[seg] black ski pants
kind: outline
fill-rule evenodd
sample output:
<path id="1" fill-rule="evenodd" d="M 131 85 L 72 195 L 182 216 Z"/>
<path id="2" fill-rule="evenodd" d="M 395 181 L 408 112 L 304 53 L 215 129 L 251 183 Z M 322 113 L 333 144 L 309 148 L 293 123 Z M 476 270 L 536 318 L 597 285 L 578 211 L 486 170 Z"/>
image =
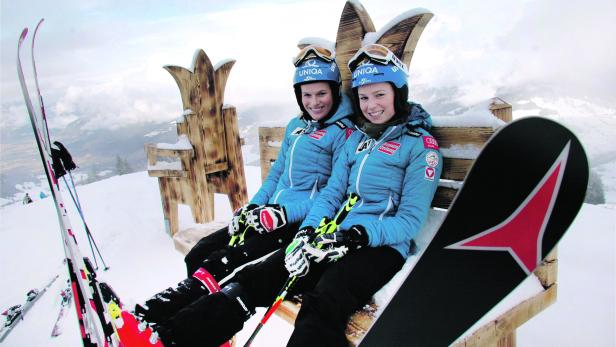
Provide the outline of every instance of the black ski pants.
<path id="1" fill-rule="evenodd" d="M 219 281 L 228 273 L 234 269 L 249 262 L 259 258 L 275 250 L 286 246 L 293 238 L 300 225 L 296 223 L 290 224 L 280 229 L 261 235 L 248 234 L 243 244 L 233 247 L 229 247 L 230 238 L 227 226 L 201 239 L 189 252 L 185 257 L 185 261 L 187 270 L 187 276 L 191 277 L 196 270 L 203 266 Z M 224 257 L 230 260 L 226 267 L 225 271 L 209 268 L 213 262 Z"/>
<path id="2" fill-rule="evenodd" d="M 304 294 L 304 299 L 299 313 L 288 346 L 348 346 L 344 332 L 349 316 L 369 301 L 371 297 L 398 272 L 404 263 L 403 257 L 391 247 L 367 247 L 348 254 L 338 262 L 323 264 L 311 264 L 309 273 L 298 280 L 289 295 L 300 292 Z M 250 310 L 257 306 L 270 307 L 289 275 L 284 265 L 284 250 L 279 250 L 261 262 L 247 266 L 236 274 L 230 281 L 239 283 L 243 293 L 241 300 L 227 296 L 222 292 L 200 298 L 182 310 L 164 324 L 165 332 L 180 346 L 187 345 L 216 346 L 231 338 L 236 332 L 242 329 L 247 318 L 245 305 Z"/>

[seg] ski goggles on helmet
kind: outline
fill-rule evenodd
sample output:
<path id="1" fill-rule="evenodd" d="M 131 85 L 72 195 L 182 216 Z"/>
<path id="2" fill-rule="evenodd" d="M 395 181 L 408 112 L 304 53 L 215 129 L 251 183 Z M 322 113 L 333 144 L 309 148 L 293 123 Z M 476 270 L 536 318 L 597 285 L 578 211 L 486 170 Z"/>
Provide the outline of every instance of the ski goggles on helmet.
<path id="1" fill-rule="evenodd" d="M 326 62 L 330 62 L 334 61 L 335 57 L 335 53 L 325 48 L 315 45 L 309 45 L 300 50 L 296 57 L 293 59 L 293 63 L 296 67 L 304 61 L 310 59 L 315 58 L 319 58 Z"/>
<path id="2" fill-rule="evenodd" d="M 349 61 L 348 65 L 351 71 L 355 70 L 361 63 L 367 60 L 383 65 L 393 64 L 394 65 L 408 74 L 408 67 L 385 46 L 377 44 L 370 44 L 359 49 L 356 53 Z"/>
<path id="3" fill-rule="evenodd" d="M 310 45 L 301 50 L 294 62 L 295 66 L 296 66 L 293 81 L 294 86 L 305 83 L 323 81 L 331 81 L 337 83 L 341 83 L 340 73 L 334 58 L 334 53 L 327 49 L 314 45 Z"/>

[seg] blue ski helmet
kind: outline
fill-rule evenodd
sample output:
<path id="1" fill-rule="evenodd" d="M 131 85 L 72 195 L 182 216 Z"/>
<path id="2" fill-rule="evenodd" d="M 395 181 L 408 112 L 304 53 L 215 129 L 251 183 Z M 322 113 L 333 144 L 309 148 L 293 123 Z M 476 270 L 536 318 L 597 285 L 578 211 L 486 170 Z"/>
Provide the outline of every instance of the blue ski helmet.
<path id="1" fill-rule="evenodd" d="M 340 72 L 334 59 L 328 62 L 316 56 L 315 57 L 311 57 L 298 63 L 295 70 L 293 81 L 293 85 L 295 86 L 299 84 L 310 82 L 325 81 L 331 81 L 339 84 L 341 81 Z"/>
<path id="2" fill-rule="evenodd" d="M 408 85 L 407 81 L 408 77 L 407 69 L 404 63 L 397 58 L 391 51 L 384 46 L 375 44 L 371 44 L 361 48 L 349 61 L 349 67 L 352 72 L 352 83 L 351 87 L 355 88 L 363 85 L 384 82 L 392 82 L 398 89 Z"/>

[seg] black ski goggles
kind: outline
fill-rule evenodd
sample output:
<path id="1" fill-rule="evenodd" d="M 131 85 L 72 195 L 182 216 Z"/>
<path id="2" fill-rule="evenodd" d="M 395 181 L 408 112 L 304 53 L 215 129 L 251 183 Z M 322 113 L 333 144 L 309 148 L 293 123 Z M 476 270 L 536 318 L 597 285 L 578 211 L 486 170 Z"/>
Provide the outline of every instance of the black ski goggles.
<path id="1" fill-rule="evenodd" d="M 353 57 L 349 61 L 348 65 L 350 70 L 354 71 L 359 65 L 367 60 L 383 65 L 387 65 L 391 63 L 408 74 L 407 66 L 386 47 L 378 44 L 369 44 L 359 49 Z"/>
<path id="2" fill-rule="evenodd" d="M 293 59 L 293 63 L 296 67 L 306 60 L 314 58 L 320 58 L 326 62 L 330 62 L 334 61 L 335 57 L 335 53 L 325 48 L 315 45 L 309 45 L 300 50 L 296 57 Z"/>

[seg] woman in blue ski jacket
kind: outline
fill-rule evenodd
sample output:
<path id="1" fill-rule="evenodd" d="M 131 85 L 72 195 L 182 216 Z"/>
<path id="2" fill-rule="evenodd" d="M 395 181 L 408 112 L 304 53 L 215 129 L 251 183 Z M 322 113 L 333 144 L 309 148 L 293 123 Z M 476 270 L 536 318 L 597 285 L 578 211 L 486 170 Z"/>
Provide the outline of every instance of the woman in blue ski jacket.
<path id="1" fill-rule="evenodd" d="M 249 203 L 236 211 L 229 226 L 201 239 L 185 257 L 188 277 L 175 288 L 169 288 L 136 307 L 136 313 L 152 323 L 165 319 L 201 296 L 219 290 L 218 282 L 234 271 L 237 267 L 263 256 L 287 244 L 292 239 L 319 193 L 326 185 L 335 162 L 353 126 L 348 117 L 353 113 L 349 98 L 340 92 L 340 74 L 332 52 L 322 47 L 312 45 L 302 49 L 294 61 L 295 69 L 293 85 L 298 104 L 302 112 L 288 123 L 279 155 L 262 186 Z"/>
<path id="2" fill-rule="evenodd" d="M 344 332 L 349 316 L 363 305 L 399 271 L 409 254 L 412 241 L 426 220 L 431 202 L 437 187 L 442 167 L 442 159 L 436 140 L 428 133 L 431 123 L 430 116 L 419 105 L 407 102 L 408 90 L 406 67 L 385 46 L 371 45 L 359 50 L 349 65 L 353 73 L 352 85 L 358 126 L 347 140 L 336 162 L 327 185 L 316 199 L 301 228 L 287 248 L 277 251 L 259 263 L 249 265 L 238 272 L 220 292 L 193 302 L 156 329 L 164 344 L 216 346 L 227 340 L 243 327 L 244 322 L 255 312 L 255 306 L 270 306 L 289 276 L 298 276 L 288 294 L 303 292 L 303 301 L 288 346 L 348 346 Z M 334 233 L 321 235 L 314 233 L 323 217 L 333 218 L 350 193 L 358 194 L 360 198 Z"/>

